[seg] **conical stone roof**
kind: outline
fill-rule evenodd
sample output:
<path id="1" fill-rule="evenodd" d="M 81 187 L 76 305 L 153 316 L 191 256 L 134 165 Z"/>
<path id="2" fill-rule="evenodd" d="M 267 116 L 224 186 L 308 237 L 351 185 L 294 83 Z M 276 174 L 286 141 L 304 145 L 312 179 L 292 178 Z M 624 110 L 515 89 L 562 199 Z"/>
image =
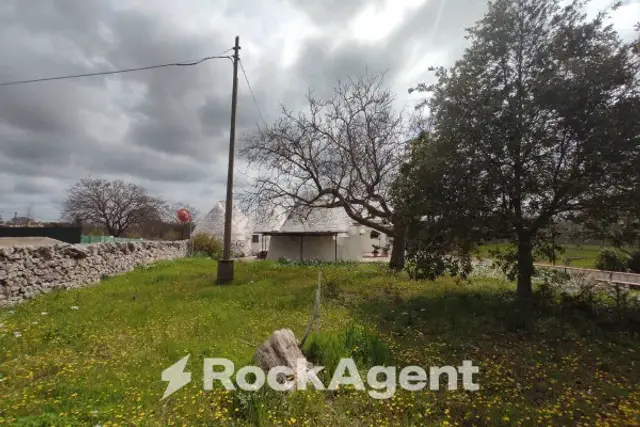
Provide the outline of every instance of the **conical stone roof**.
<path id="1" fill-rule="evenodd" d="M 202 233 L 218 238 L 223 241 L 224 235 L 225 213 L 225 202 L 219 200 L 204 218 L 198 223 L 193 232 L 193 236 Z M 243 241 L 250 239 L 252 231 L 250 228 L 250 221 L 238 208 L 234 206 L 232 216 L 232 227 L 231 240 L 236 242 Z"/>

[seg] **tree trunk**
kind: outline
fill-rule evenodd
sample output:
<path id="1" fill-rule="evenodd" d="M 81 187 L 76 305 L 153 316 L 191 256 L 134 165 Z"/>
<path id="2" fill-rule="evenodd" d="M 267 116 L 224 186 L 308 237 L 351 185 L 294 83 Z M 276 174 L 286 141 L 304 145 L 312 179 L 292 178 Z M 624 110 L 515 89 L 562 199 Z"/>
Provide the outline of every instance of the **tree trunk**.
<path id="1" fill-rule="evenodd" d="M 105 225 L 105 228 L 109 236 L 116 237 L 121 237 L 122 233 L 123 235 L 123 230 L 121 230 L 118 228 L 117 228 L 114 226 Z"/>
<path id="2" fill-rule="evenodd" d="M 406 227 L 398 227 L 398 232 L 393 238 L 393 243 L 390 260 L 389 266 L 392 270 L 397 271 L 403 271 L 405 264 L 406 234 Z"/>
<path id="3" fill-rule="evenodd" d="M 532 277 L 534 269 L 533 263 L 532 246 L 531 237 L 527 234 L 524 233 L 518 236 L 517 256 L 518 267 L 517 288 L 517 295 L 520 300 L 525 300 L 529 299 L 533 296 L 532 285 Z"/>

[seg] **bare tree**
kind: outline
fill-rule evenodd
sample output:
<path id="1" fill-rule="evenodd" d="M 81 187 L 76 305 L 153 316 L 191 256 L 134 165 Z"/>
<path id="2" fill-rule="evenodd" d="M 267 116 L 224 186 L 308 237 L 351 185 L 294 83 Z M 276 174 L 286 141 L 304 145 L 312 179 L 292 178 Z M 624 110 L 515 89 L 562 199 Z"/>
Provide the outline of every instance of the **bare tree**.
<path id="1" fill-rule="evenodd" d="M 163 204 L 161 200 L 148 195 L 145 189 L 138 185 L 120 180 L 110 181 L 102 179 L 94 179 L 89 177 L 82 180 L 69 189 L 67 198 L 63 204 L 62 217 L 73 222 L 81 221 L 104 226 L 107 232 L 113 236 L 121 236 L 131 227 L 153 218 L 159 218 Z"/>
<path id="2" fill-rule="evenodd" d="M 35 217 L 33 210 L 33 205 L 31 204 L 28 205 L 25 216 L 27 224 L 27 225 L 34 221 Z"/>
<path id="3" fill-rule="evenodd" d="M 250 163 L 259 165 L 261 171 L 254 184 L 242 197 L 245 205 L 287 209 L 304 208 L 343 208 L 354 221 L 384 233 L 394 238 L 391 266 L 400 270 L 404 265 L 404 228 L 395 221 L 394 211 L 389 202 L 391 185 L 395 179 L 406 152 L 403 118 L 393 107 L 394 97 L 391 92 L 383 88 L 384 74 L 366 75 L 339 81 L 328 99 L 318 99 L 311 90 L 307 96 L 308 110 L 295 113 L 282 106 L 282 115 L 277 121 L 249 136 L 241 153 Z"/>

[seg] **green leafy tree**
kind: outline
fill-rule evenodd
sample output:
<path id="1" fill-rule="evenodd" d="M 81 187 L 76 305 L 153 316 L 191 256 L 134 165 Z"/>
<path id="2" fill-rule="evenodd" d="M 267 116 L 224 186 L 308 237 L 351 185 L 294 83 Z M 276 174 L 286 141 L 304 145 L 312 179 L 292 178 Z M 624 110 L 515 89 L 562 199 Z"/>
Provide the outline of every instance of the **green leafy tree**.
<path id="1" fill-rule="evenodd" d="M 466 254 L 482 239 L 500 234 L 509 236 L 516 248 L 517 294 L 525 299 L 532 295 L 533 251 L 544 231 L 557 220 L 577 214 L 595 206 L 604 209 L 603 201 L 617 197 L 629 189 L 633 173 L 637 176 L 640 127 L 639 70 L 635 43 L 625 43 L 607 22 L 608 10 L 589 20 L 583 11 L 587 1 L 574 1 L 568 4 L 555 0 L 498 0 L 490 3 L 487 15 L 468 30 L 469 47 L 452 68 L 435 68 L 437 81 L 434 85 L 419 85 L 416 89 L 430 94 L 425 102 L 430 112 L 428 131 L 415 141 L 412 156 L 396 186 L 396 197 L 406 202 L 403 213 L 411 224 L 408 259 L 453 253 Z"/>
<path id="2" fill-rule="evenodd" d="M 629 156 L 627 163 L 622 170 L 628 173 L 618 182 L 615 190 L 601 194 L 599 202 L 593 204 L 574 218 L 578 222 L 584 225 L 589 234 L 599 239 L 608 240 L 621 252 L 635 259 L 640 259 L 640 159 L 636 148 L 635 156 Z M 636 25 L 637 38 L 631 45 L 632 56 L 636 73 L 635 88 L 640 87 L 640 35 L 640 23 Z"/>

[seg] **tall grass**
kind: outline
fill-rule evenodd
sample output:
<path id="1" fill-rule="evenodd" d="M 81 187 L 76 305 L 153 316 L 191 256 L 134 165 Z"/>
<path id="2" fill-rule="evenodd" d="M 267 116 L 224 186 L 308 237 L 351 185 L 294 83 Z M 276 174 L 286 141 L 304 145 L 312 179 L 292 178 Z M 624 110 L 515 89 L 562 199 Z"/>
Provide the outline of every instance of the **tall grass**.
<path id="1" fill-rule="evenodd" d="M 305 354 L 312 363 L 325 367 L 325 372 L 333 373 L 342 358 L 352 358 L 358 367 L 365 368 L 381 365 L 393 365 L 393 359 L 387 346 L 374 331 L 362 325 L 352 324 L 344 330 L 322 333 L 311 336 L 304 349 Z"/>
<path id="2" fill-rule="evenodd" d="M 54 292 L 8 310 L 0 310 L 0 425 L 44 426 L 83 425 L 109 427 L 127 425 L 156 426 L 189 425 L 261 426 L 318 425 L 352 426 L 435 425 L 595 425 L 605 420 L 611 425 L 640 425 L 640 371 L 636 368 L 640 344 L 636 322 L 621 322 L 619 315 L 637 294 L 609 296 L 612 302 L 598 310 L 585 310 L 581 302 L 589 299 L 584 292 L 573 297 L 551 296 L 529 309 L 514 301 L 514 284 L 499 277 L 473 277 L 470 282 L 458 282 L 446 276 L 435 281 L 410 281 L 405 274 L 395 274 L 378 265 L 284 265 L 268 261 L 236 264 L 236 279 L 231 285 L 215 286 L 217 262 L 204 258 L 191 258 L 172 262 L 165 262 L 106 280 L 96 287 Z M 353 357 L 360 370 L 376 365 L 458 366 L 462 360 L 471 360 L 480 367 L 478 392 L 399 392 L 390 400 L 374 400 L 365 392 L 347 389 L 331 392 L 310 390 L 292 393 L 227 391 L 217 384 L 212 391 L 203 391 L 203 357 L 225 357 L 235 362 L 236 370 L 250 362 L 257 348 L 277 329 L 288 328 L 300 339 L 312 314 L 318 271 L 322 269 L 323 285 L 320 333 L 311 335 L 303 350 L 310 360 L 332 375 L 341 357 Z M 161 380 L 161 372 L 189 353 L 187 370 L 193 376 L 190 384 L 161 401 L 167 383 Z"/>

